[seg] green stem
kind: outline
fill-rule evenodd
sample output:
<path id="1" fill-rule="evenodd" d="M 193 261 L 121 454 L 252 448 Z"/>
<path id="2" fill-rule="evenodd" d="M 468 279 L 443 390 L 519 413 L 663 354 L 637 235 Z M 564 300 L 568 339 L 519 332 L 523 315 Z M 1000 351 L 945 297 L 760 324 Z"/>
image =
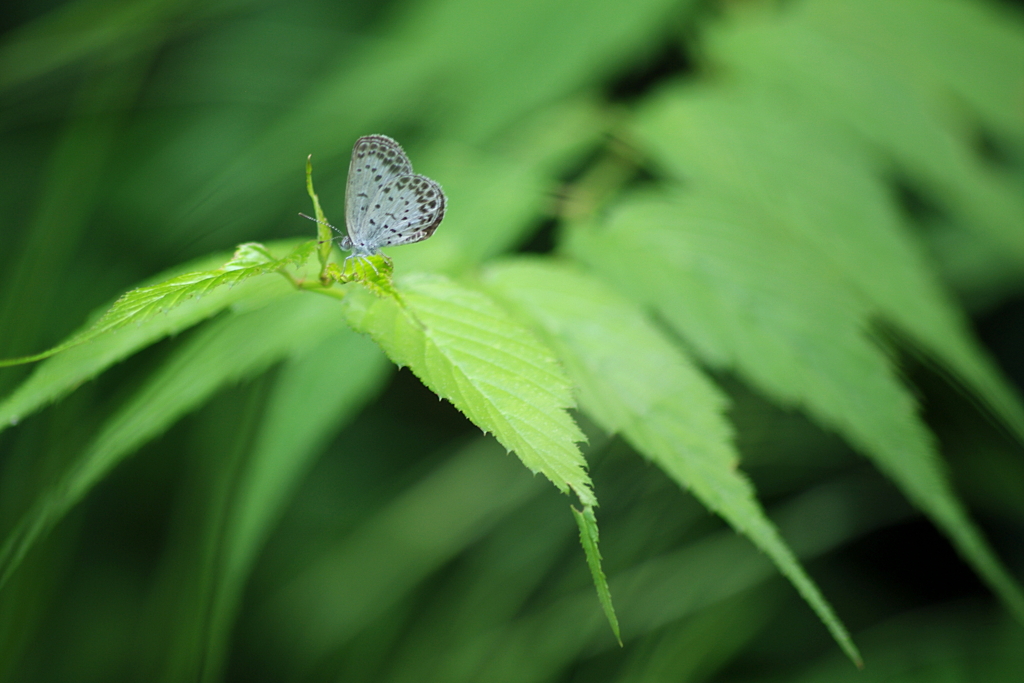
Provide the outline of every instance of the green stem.
<path id="1" fill-rule="evenodd" d="M 318 255 L 321 266 L 320 279 L 325 285 L 328 281 L 326 271 L 333 244 L 333 235 L 320 205 L 318 196 L 315 192 L 312 177 L 312 170 L 311 155 L 308 155 L 306 163 L 306 188 L 314 206 L 314 213 L 317 223 L 317 231 L 319 243 Z"/>

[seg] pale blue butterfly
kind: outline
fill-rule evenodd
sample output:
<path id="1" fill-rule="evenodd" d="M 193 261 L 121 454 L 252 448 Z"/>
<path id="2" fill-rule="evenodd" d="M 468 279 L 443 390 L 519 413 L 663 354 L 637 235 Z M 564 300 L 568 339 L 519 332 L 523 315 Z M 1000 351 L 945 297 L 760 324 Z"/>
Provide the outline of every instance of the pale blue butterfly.
<path id="1" fill-rule="evenodd" d="M 431 236 L 443 219 L 446 206 L 446 198 L 439 184 L 431 179 L 413 172 L 411 163 L 399 143 L 385 135 L 369 135 L 359 138 L 355 143 L 350 162 L 345 201 L 347 234 L 341 234 L 340 247 L 351 252 L 349 258 L 377 255 L 382 247 L 406 244 L 421 241 Z"/>

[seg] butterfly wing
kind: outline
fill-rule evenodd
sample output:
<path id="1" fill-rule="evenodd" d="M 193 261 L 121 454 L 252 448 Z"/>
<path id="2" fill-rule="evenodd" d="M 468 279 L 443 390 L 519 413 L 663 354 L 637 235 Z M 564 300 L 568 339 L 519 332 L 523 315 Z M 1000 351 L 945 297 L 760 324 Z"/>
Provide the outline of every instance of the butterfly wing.
<path id="1" fill-rule="evenodd" d="M 420 241 L 431 236 L 444 217 L 446 205 L 446 198 L 439 184 L 423 175 L 411 174 L 398 177 L 382 187 L 373 200 L 359 241 L 353 240 L 356 248 L 374 253 L 381 247 L 401 245 Z"/>
<path id="2" fill-rule="evenodd" d="M 395 140 L 383 135 L 370 135 L 359 138 L 354 145 L 347 180 L 345 206 L 346 224 L 349 240 L 353 244 L 366 243 L 368 234 L 368 228 L 372 230 L 369 211 L 371 204 L 382 189 L 401 177 L 412 175 L 412 166 L 405 152 Z"/>

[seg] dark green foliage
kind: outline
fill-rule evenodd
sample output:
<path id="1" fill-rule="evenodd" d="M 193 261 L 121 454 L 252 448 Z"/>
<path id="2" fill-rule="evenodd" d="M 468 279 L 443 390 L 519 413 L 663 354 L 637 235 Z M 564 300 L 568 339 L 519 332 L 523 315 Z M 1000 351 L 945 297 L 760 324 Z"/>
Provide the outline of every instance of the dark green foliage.
<path id="1" fill-rule="evenodd" d="M 991 0 L 589 1 L 396 0 L 388 3 L 78 0 L 4 6 L 0 56 L 0 426 L 0 681 L 658 681 L 1015 680 L 1024 676 L 1024 408 L 1020 396 L 1024 307 L 1024 18 L 1016 6 Z M 296 216 L 300 210 L 342 226 L 347 160 L 354 138 L 372 132 L 399 138 L 419 171 L 443 184 L 449 211 L 433 238 L 369 260 L 342 262 L 326 229 Z"/>

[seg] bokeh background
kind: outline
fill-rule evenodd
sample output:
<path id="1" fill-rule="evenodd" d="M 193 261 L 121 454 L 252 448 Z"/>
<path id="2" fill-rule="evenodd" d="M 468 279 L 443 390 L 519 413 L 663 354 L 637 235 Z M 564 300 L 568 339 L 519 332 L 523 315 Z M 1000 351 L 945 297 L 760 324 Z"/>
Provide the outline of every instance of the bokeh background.
<path id="1" fill-rule="evenodd" d="M 0 17 L 0 358 L 32 353 L 58 343 L 118 294 L 164 271 L 248 241 L 313 236 L 302 169 L 309 153 L 327 217 L 342 221 L 345 174 L 352 143 L 360 135 L 382 132 L 403 142 L 417 170 L 441 181 L 449 196 L 449 214 L 434 239 L 393 254 L 398 266 L 464 274 L 502 253 L 558 251 L 567 222 L 600 215 L 625 191 L 657 184 L 666 175 L 657 137 L 635 140 L 630 122 L 669 89 L 716 96 L 743 81 L 757 97 L 792 108 L 792 124 L 780 133 L 739 104 L 682 121 L 693 141 L 735 140 L 731 155 L 795 148 L 822 132 L 813 122 L 834 117 L 850 145 L 866 151 L 906 233 L 1012 384 L 1024 379 L 1024 7 L 1009 1 L 701 0 L 390 0 L 383 2 L 308 0 L 76 0 L 4 3 Z M 317 380 L 280 363 L 224 388 L 120 465 L 36 547 L 0 594 L 0 681 L 651 681 L 1024 680 L 1024 632 L 934 527 L 876 469 L 837 436 L 722 370 L 714 378 L 728 392 L 742 463 L 767 508 L 864 650 L 868 668 L 856 671 L 795 591 L 753 547 L 616 438 L 602 435 L 581 416 L 591 440 L 585 451 L 601 502 L 602 548 L 626 641 L 619 649 L 601 614 L 564 500 L 413 378 L 357 348 L 335 371 L 360 374 L 361 393 L 339 407 L 330 428 L 306 434 L 302 413 L 288 414 L 289 391 L 308 392 Z M 914 389 L 959 494 L 1013 575 L 1024 578 L 1024 454 L 1021 444 L 932 364 L 894 344 L 900 371 Z M 35 496 L 194 332 L 146 349 L 0 437 L 0 526 L 6 535 Z M 212 582 L 224 531 L 218 522 L 271 413 L 302 464 L 272 506 L 249 562 Z M 0 392 L 10 393 L 32 368 L 0 371 Z M 701 165 L 733 164 L 710 143 Z M 821 190 L 858 201 L 856 188 L 837 184 Z"/>

